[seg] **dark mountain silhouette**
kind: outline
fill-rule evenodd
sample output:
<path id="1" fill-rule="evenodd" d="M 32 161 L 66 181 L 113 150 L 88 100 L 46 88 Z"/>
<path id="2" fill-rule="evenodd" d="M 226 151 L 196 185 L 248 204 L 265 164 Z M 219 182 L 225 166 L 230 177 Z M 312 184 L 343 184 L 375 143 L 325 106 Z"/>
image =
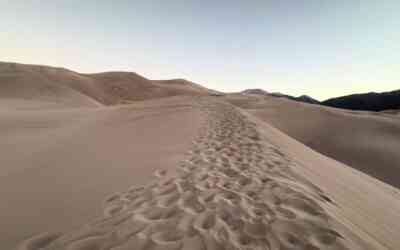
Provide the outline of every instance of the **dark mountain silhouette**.
<path id="1" fill-rule="evenodd" d="M 277 92 L 270 93 L 262 89 L 247 89 L 241 92 L 243 95 L 253 94 L 271 96 L 290 99 L 290 100 L 313 104 L 318 104 L 326 106 L 344 109 L 354 110 L 369 111 L 376 111 L 393 110 L 393 113 L 400 109 L 400 90 L 397 90 L 389 92 L 377 93 L 373 92 L 361 94 L 356 94 L 331 98 L 322 102 L 319 101 L 307 95 L 302 95 L 297 97 Z"/>
<path id="2" fill-rule="evenodd" d="M 307 95 L 302 95 L 296 98 L 299 102 L 300 101 L 307 103 L 317 104 L 321 103 L 317 100 Z"/>
<path id="3" fill-rule="evenodd" d="M 283 97 L 292 100 L 306 103 L 315 104 L 319 104 L 320 102 L 318 100 L 314 99 L 311 97 L 306 95 L 302 95 L 298 97 L 295 97 L 293 96 L 280 93 L 271 93 L 272 96 L 279 97 Z"/>
<path id="4" fill-rule="evenodd" d="M 393 110 L 400 109 L 400 89 L 395 91 L 379 93 L 372 92 L 363 94 L 356 94 L 345 96 L 333 98 L 327 100 L 322 102 L 321 104 L 327 106 L 339 108 L 343 109 L 358 110 L 374 111 Z"/>

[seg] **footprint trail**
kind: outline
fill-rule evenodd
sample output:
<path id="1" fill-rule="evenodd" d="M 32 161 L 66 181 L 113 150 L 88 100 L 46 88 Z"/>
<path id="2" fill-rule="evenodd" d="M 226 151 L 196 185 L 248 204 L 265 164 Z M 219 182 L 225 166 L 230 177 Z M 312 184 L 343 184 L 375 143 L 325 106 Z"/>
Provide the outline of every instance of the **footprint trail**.
<path id="1" fill-rule="evenodd" d="M 271 250 L 288 249 L 307 250 L 330 249 L 357 249 L 357 243 L 342 234 L 337 222 L 324 210 L 322 204 L 331 201 L 320 189 L 295 172 L 296 163 L 288 157 L 259 133 L 256 125 L 250 121 L 236 108 L 228 104 L 208 98 L 198 100 L 198 106 L 207 116 L 207 120 L 193 146 L 179 166 L 177 173 L 172 175 L 165 171 L 156 171 L 155 180 L 145 186 L 133 187 L 125 192 L 115 194 L 105 199 L 103 206 L 104 216 L 74 231 L 60 235 L 46 234 L 37 236 L 21 244 L 19 250 L 56 250 L 60 249 L 77 250 L 153 250 L 160 249 L 164 250 L 187 249 L 199 250 L 238 249 L 262 249 Z"/>

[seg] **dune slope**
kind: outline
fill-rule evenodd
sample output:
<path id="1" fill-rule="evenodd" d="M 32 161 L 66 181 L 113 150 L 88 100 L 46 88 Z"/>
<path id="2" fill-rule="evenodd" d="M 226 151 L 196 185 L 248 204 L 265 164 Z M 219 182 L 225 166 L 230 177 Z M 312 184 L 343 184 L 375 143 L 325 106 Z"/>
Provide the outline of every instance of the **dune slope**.
<path id="1" fill-rule="evenodd" d="M 155 179 L 147 184 L 139 183 L 125 192 L 114 194 L 103 201 L 103 216 L 79 228 L 65 233 L 42 233 L 19 244 L 19 250 L 56 249 L 108 249 L 117 250 L 140 249 L 347 249 L 395 249 L 400 243 L 396 234 L 399 230 L 400 204 L 399 195 L 396 190 L 374 179 L 312 151 L 249 114 L 226 103 L 207 98 L 198 101 L 197 108 L 205 117 L 197 138 L 187 152 L 186 156 L 179 164 L 177 171 L 165 169 L 155 171 Z M 336 175 L 338 180 L 326 180 Z M 370 205 L 378 197 L 379 203 Z M 366 192 L 379 197 L 366 196 Z"/>
<path id="2" fill-rule="evenodd" d="M 59 231 L 68 230 L 94 218 L 101 214 L 101 207 L 97 205 L 105 196 L 127 188 L 133 184 L 146 184 L 156 169 L 174 169 L 193 139 L 203 118 L 197 109 L 193 108 L 190 100 L 183 98 L 168 98 L 124 106 L 101 108 L 76 108 L 21 110 L 10 109 L 10 106 L 0 107 L 0 196 L 2 200 L 0 204 L 0 220 L 3 224 L 0 228 L 0 249 L 11 249 L 18 241 L 42 231 L 53 230 Z"/>
<path id="3" fill-rule="evenodd" d="M 386 113 L 351 111 L 301 103 L 280 98 L 256 96 L 246 96 L 236 94 L 225 97 L 228 101 L 248 111 L 292 137 L 317 151 L 396 187 L 400 188 L 400 176 L 398 175 L 400 158 L 400 123 L 397 115 Z"/>
<path id="4" fill-rule="evenodd" d="M 62 68 L 58 68 L 46 66 L 18 64 L 0 62 L 0 99 L 18 99 L 61 103 L 67 106 L 87 106 L 112 105 L 123 103 L 166 97 L 184 95 L 208 95 L 211 91 L 194 83 L 180 79 L 157 81 L 150 80 L 132 72 L 108 72 L 92 74 L 83 74 Z"/>
<path id="5" fill-rule="evenodd" d="M 5 63 L 0 63 L 0 99 L 2 102 L 10 100 L 21 100 L 27 104 L 27 102 L 33 102 L 52 103 L 58 107 L 94 107 L 102 105 L 97 100 L 87 95 L 83 89 L 89 89 L 90 86 L 86 86 L 84 81 L 69 76 L 69 72 L 62 69 L 43 67 L 39 66 Z M 77 83 L 82 88 L 72 88 L 67 84 Z M 55 80 L 53 75 L 57 76 Z"/>

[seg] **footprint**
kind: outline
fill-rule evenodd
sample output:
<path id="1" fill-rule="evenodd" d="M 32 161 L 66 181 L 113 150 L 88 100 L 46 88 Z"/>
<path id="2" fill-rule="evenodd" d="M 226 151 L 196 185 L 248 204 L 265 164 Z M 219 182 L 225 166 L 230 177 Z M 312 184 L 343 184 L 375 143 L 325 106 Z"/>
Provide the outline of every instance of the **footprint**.
<path id="1" fill-rule="evenodd" d="M 91 237 L 85 238 L 74 242 L 69 246 L 67 250 L 79 250 L 98 249 L 104 249 L 107 247 L 105 246 L 112 243 L 109 242 L 110 238 L 106 236 L 93 236 Z"/>
<path id="2" fill-rule="evenodd" d="M 159 178 L 161 178 L 165 176 L 166 176 L 167 172 L 167 170 L 163 170 L 159 169 L 160 170 L 156 170 L 154 173 L 155 176 Z"/>
<path id="3" fill-rule="evenodd" d="M 111 205 L 107 206 L 104 210 L 104 216 L 107 217 L 111 217 L 116 214 L 123 210 L 123 205 L 121 204 L 114 204 L 116 205 Z"/>
<path id="4" fill-rule="evenodd" d="M 203 205 L 200 203 L 196 194 L 191 192 L 188 192 L 184 194 L 180 203 L 182 208 L 183 209 L 188 212 L 194 215 L 196 215 L 204 211 L 205 209 L 204 205 Z"/>
<path id="5" fill-rule="evenodd" d="M 151 238 L 155 245 L 153 249 L 166 250 L 174 250 L 181 249 L 182 245 L 183 234 L 180 232 L 171 228 L 170 230 L 161 232 L 154 233 Z"/>
<path id="6" fill-rule="evenodd" d="M 18 248 L 18 250 L 40 250 L 45 247 L 47 246 L 56 239 L 62 235 L 59 233 L 52 233 L 46 232 L 35 236 L 22 242 Z"/>
<path id="7" fill-rule="evenodd" d="M 209 230 L 214 227 L 216 219 L 215 218 L 215 212 L 210 210 L 201 214 L 195 219 L 194 226 L 197 230 L 201 232 L 205 232 Z"/>
<path id="8" fill-rule="evenodd" d="M 135 250 L 143 250 L 147 248 L 150 244 L 150 240 L 149 239 L 135 236 L 130 238 L 125 242 L 118 246 L 112 248 L 109 250 L 130 250 L 134 249 Z"/>
<path id="9" fill-rule="evenodd" d="M 253 223 L 251 222 L 246 222 L 244 226 L 244 232 L 250 235 L 254 238 L 265 238 L 266 236 L 267 230 L 269 229 L 267 225 L 261 220 L 257 220 L 259 221 Z"/>
<path id="10" fill-rule="evenodd" d="M 141 221 L 132 219 L 132 220 L 124 224 L 115 231 L 120 238 L 125 239 L 129 238 L 143 230 L 144 230 L 147 225 L 148 224 L 143 221 Z"/>
<path id="11" fill-rule="evenodd" d="M 158 220 L 162 219 L 163 214 L 165 210 L 166 209 L 159 207 L 155 206 L 148 209 L 142 213 L 143 217 L 150 221 Z"/>
<path id="12" fill-rule="evenodd" d="M 172 206 L 177 203 L 181 196 L 180 195 L 178 191 L 174 191 L 166 194 L 162 194 L 164 195 L 158 198 L 158 204 L 163 207 L 168 207 Z"/>

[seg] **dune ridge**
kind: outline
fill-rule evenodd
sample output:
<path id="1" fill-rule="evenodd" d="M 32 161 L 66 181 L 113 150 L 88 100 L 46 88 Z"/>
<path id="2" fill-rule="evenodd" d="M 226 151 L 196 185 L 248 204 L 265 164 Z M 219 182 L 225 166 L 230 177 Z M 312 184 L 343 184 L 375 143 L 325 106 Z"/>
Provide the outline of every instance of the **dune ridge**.
<path id="1" fill-rule="evenodd" d="M 113 105 L 145 100 L 167 97 L 185 95 L 193 96 L 196 95 L 206 95 L 215 92 L 199 85 L 183 79 L 159 80 L 151 80 L 133 72 L 108 72 L 88 74 L 80 73 L 63 68 L 59 68 L 47 66 L 0 62 L 0 98 L 9 99 L 19 99 L 51 102 L 55 102 L 67 107 L 96 107 L 104 105 Z"/>
<path id="2" fill-rule="evenodd" d="M 75 250 L 98 249 L 124 250 L 133 249 L 308 249 L 375 249 L 367 244 L 327 212 L 324 203 L 335 207 L 335 201 L 324 193 L 321 189 L 293 170 L 298 167 L 281 149 L 271 143 L 258 132 L 257 125 L 248 119 L 234 106 L 209 99 L 203 99 L 198 102 L 199 108 L 208 116 L 199 135 L 176 173 L 170 173 L 165 169 L 154 172 L 155 180 L 145 186 L 135 186 L 127 191 L 112 195 L 105 199 L 103 205 L 104 216 L 69 233 L 60 234 L 44 233 L 22 243 L 17 250 L 48 250 L 64 249 Z"/>

